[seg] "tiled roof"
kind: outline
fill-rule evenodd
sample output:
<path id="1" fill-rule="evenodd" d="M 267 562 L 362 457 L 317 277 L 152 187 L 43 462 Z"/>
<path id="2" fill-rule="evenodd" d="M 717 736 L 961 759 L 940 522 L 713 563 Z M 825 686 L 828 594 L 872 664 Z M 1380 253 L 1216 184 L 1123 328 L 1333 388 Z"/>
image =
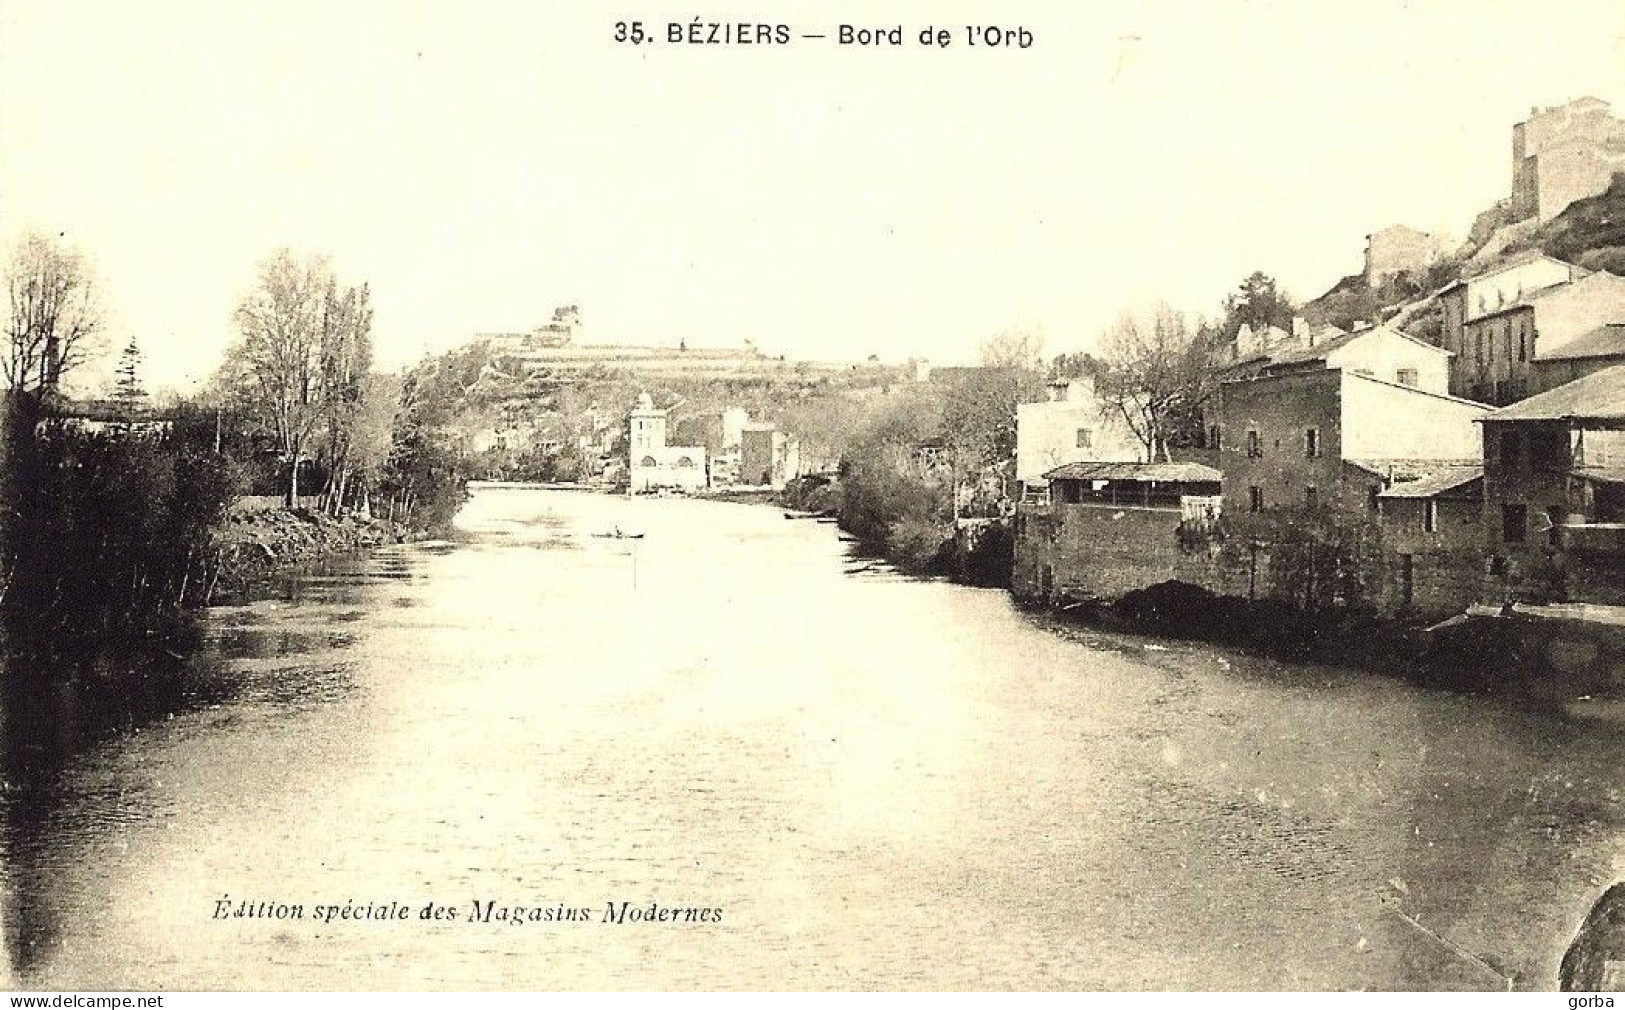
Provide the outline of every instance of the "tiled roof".
<path id="1" fill-rule="evenodd" d="M 1603 325 L 1547 353 L 1537 353 L 1536 360 L 1576 359 L 1625 355 L 1625 321 Z"/>
<path id="2" fill-rule="evenodd" d="M 1596 372 L 1488 414 L 1480 420 L 1488 422 L 1525 421 L 1600 421 L 1625 424 L 1625 365 L 1617 365 Z"/>
<path id="3" fill-rule="evenodd" d="M 1481 461 L 1473 458 L 1455 459 L 1433 459 L 1391 458 L 1387 459 L 1344 459 L 1345 463 L 1388 481 L 1399 482 L 1421 480 L 1446 470 L 1458 470 L 1479 467 Z"/>
<path id="4" fill-rule="evenodd" d="M 1126 480 L 1168 482 L 1220 482 L 1223 475 L 1221 471 L 1201 464 L 1188 462 L 1139 463 L 1127 462 L 1074 462 L 1044 473 L 1044 478 L 1050 480 Z"/>
<path id="5" fill-rule="evenodd" d="M 1325 360 L 1330 354 L 1361 339 L 1384 331 L 1444 355 L 1450 355 L 1449 351 L 1411 336 L 1391 326 L 1378 326 L 1339 335 L 1310 347 L 1298 348 L 1275 357 L 1271 365 L 1291 364 Z"/>
<path id="6" fill-rule="evenodd" d="M 1482 477 L 1482 466 L 1446 466 L 1419 478 L 1397 483 L 1379 493 L 1379 498 L 1427 498 L 1462 487 Z"/>

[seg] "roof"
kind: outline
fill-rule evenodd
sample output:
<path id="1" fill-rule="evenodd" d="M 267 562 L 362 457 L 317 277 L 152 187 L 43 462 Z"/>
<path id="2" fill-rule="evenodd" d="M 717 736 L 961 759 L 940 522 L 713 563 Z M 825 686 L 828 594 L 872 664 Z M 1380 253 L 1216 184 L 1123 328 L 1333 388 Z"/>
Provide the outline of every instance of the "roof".
<path id="1" fill-rule="evenodd" d="M 1603 357 L 1625 355 L 1625 321 L 1603 325 L 1547 353 L 1539 353 L 1537 348 L 1536 361 Z"/>
<path id="2" fill-rule="evenodd" d="M 1464 470 L 1480 467 L 1480 461 L 1472 458 L 1450 459 L 1425 459 L 1407 458 L 1369 459 L 1345 459 L 1344 463 L 1387 481 L 1396 483 L 1423 480 L 1449 470 Z"/>
<path id="3" fill-rule="evenodd" d="M 1417 479 L 1400 482 L 1380 492 L 1378 498 L 1428 498 L 1462 487 L 1482 478 L 1484 468 L 1476 466 L 1444 466 Z"/>
<path id="4" fill-rule="evenodd" d="M 1593 373 L 1488 414 L 1479 420 L 1491 422 L 1557 421 L 1625 423 L 1625 365 L 1616 365 Z"/>
<path id="5" fill-rule="evenodd" d="M 1133 462 L 1073 462 L 1047 472 L 1042 476 L 1048 480 L 1129 480 L 1151 482 L 1200 482 L 1215 483 L 1222 480 L 1222 472 L 1214 468 L 1190 462 L 1137 463 Z"/>
<path id="6" fill-rule="evenodd" d="M 1366 337 L 1384 333 L 1392 334 L 1417 345 L 1447 356 L 1452 352 L 1409 335 L 1391 326 L 1376 326 L 1330 338 L 1311 347 L 1298 348 L 1284 353 L 1274 358 L 1271 364 L 1278 365 L 1327 360 L 1328 355 Z"/>

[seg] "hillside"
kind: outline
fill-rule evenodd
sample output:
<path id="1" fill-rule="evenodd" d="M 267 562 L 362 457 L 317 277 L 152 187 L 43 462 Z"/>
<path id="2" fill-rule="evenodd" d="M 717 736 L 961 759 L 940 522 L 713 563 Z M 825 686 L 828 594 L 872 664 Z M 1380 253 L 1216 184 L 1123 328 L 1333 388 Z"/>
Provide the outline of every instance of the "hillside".
<path id="1" fill-rule="evenodd" d="M 1504 206 L 1498 205 L 1481 214 L 1467 243 L 1452 256 L 1431 268 L 1424 277 L 1391 279 L 1374 291 L 1360 274 L 1344 277 L 1320 296 L 1304 304 L 1299 311 L 1312 323 L 1329 323 L 1347 329 L 1356 321 L 1377 322 L 1391 317 L 1410 303 L 1464 275 L 1479 274 L 1522 252 L 1533 249 L 1592 270 L 1601 270 L 1625 276 L 1625 173 L 1619 173 L 1605 193 L 1573 203 L 1555 218 L 1539 226 L 1533 220 L 1506 223 Z M 1416 336 L 1428 336 L 1425 313 L 1409 328 Z"/>

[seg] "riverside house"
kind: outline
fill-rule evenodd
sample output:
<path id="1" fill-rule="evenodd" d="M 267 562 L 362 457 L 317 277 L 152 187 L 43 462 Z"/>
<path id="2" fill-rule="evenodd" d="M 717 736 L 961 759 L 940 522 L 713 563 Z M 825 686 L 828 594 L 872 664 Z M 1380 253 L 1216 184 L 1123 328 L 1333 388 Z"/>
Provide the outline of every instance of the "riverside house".
<path id="1" fill-rule="evenodd" d="M 1579 602 L 1625 604 L 1625 365 L 1618 364 L 1482 417 L 1484 485 L 1483 522 L 1489 569 L 1509 595 L 1549 596 Z"/>
<path id="2" fill-rule="evenodd" d="M 1344 519 L 1361 521 L 1376 518 L 1379 492 L 1398 480 L 1413 479 L 1444 464 L 1475 465 L 1480 457 L 1480 435 L 1473 422 L 1491 408 L 1446 394 L 1441 388 L 1447 370 L 1441 364 L 1442 352 L 1396 333 L 1379 329 L 1335 339 L 1323 351 L 1275 365 L 1260 377 L 1221 384 L 1219 468 L 1225 473 L 1225 511 L 1233 516 L 1277 509 L 1327 510 Z M 1352 367 L 1334 367 L 1338 360 Z"/>

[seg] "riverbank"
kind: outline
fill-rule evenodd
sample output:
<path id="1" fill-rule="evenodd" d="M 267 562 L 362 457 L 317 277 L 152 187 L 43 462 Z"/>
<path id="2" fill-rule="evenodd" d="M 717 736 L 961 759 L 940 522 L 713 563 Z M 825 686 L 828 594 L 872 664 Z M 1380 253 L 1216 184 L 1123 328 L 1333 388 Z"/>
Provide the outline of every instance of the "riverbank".
<path id="1" fill-rule="evenodd" d="M 1625 699 L 1625 628 L 1581 617 L 1523 612 L 1467 615 L 1441 624 L 1422 625 L 1345 607 L 1306 611 L 1274 599 L 1250 600 L 1216 595 L 1198 587 L 1171 581 L 1129 593 L 1112 602 L 1078 601 L 1057 607 L 1052 614 L 1064 624 L 1171 640 L 1212 644 L 1279 661 L 1346 667 L 1455 691 L 1502 695 L 1596 714 L 1598 700 Z"/>
<path id="2" fill-rule="evenodd" d="M 210 597 L 220 592 L 241 593 L 281 569 L 302 566 L 329 555 L 348 554 L 409 539 L 407 527 L 383 520 L 354 516 L 332 517 L 308 510 L 270 509 L 229 514 L 214 533 L 219 559 L 217 585 L 211 588 Z"/>

